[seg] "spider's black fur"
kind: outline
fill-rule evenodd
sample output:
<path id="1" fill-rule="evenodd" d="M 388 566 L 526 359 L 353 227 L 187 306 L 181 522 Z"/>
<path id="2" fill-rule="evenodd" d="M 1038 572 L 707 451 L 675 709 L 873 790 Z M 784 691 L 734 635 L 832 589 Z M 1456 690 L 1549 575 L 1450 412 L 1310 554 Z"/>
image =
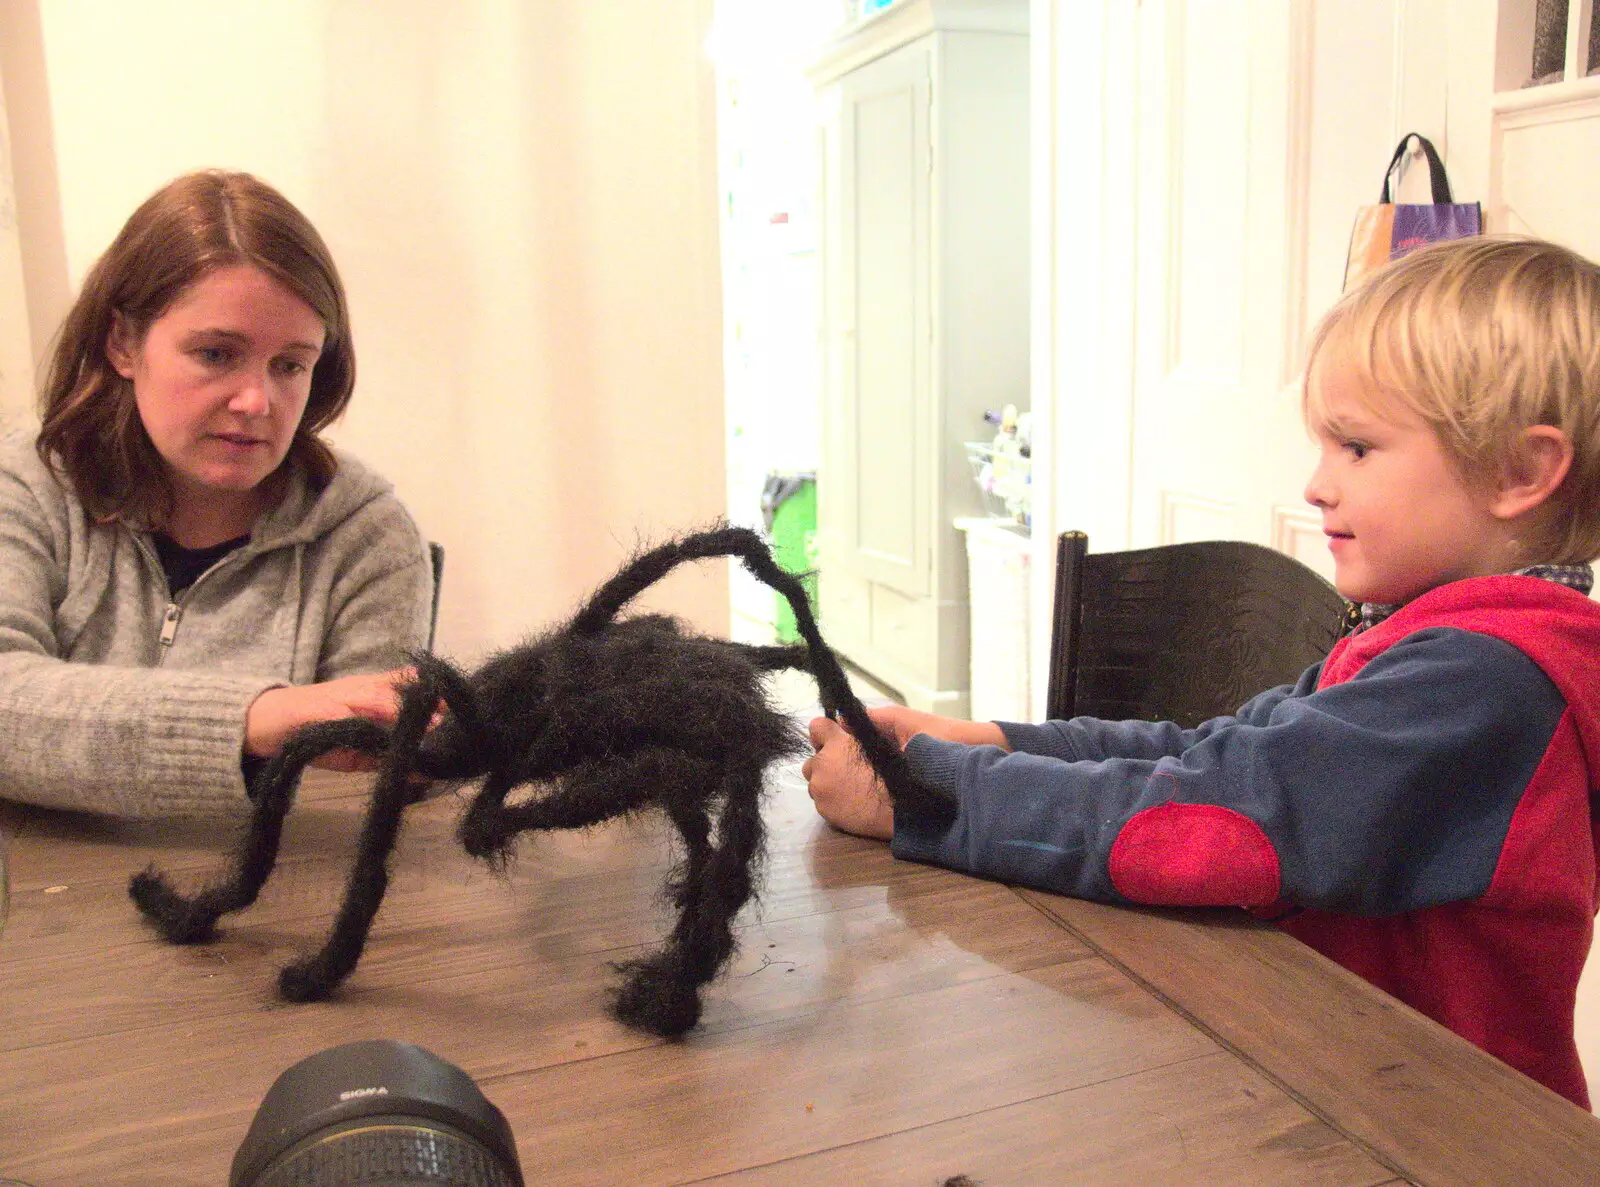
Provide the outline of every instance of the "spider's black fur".
<path id="1" fill-rule="evenodd" d="M 677 923 L 660 952 L 626 964 L 613 1009 L 619 1020 L 661 1035 L 679 1036 L 697 1024 L 700 988 L 724 967 L 735 949 L 732 922 L 753 891 L 765 837 L 759 802 L 766 766 L 805 748 L 794 723 L 769 705 L 761 678 L 766 671 L 802 667 L 814 673 L 825 713 L 842 717 L 895 800 L 948 818 L 954 805 L 915 781 L 899 750 L 874 727 L 820 633 L 799 580 L 777 566 L 759 534 L 724 526 L 683 537 L 642 553 L 601 587 L 568 623 L 498 655 L 470 675 L 427 653 L 416 657 L 417 679 L 402 690 L 400 713 L 392 731 L 361 718 L 316 724 L 298 730 L 256 780 L 254 813 L 230 876 L 190 898 L 179 894 L 153 866 L 133 878 L 129 894 L 169 941 L 186 944 L 210 939 L 219 916 L 251 905 L 276 862 L 283 824 L 306 765 L 331 750 L 347 747 L 382 758 L 343 903 L 323 949 L 281 970 L 280 992 L 295 1001 L 328 997 L 356 966 L 387 885 L 389 861 L 406 808 L 420 799 L 419 779 L 484 779 L 458 826 L 460 839 L 472 855 L 503 864 L 523 831 L 583 827 L 656 806 L 672 820 L 683 840 L 686 856 L 667 884 Z M 616 617 L 632 599 L 684 561 L 732 555 L 789 601 L 805 645 L 755 647 L 690 634 L 666 616 Z M 514 788 L 540 785 L 533 797 L 507 802 Z M 444 715 L 429 728 L 441 701 Z"/>

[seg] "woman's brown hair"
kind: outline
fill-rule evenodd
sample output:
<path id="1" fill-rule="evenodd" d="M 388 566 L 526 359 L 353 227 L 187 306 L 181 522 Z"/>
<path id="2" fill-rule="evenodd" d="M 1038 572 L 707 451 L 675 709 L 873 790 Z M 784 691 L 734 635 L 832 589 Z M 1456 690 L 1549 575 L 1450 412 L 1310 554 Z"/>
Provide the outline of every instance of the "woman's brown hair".
<path id="1" fill-rule="evenodd" d="M 163 464 L 138 415 L 131 382 L 120 376 L 105 353 L 117 317 L 140 343 L 151 325 L 192 285 L 219 267 L 253 265 L 285 286 L 319 315 L 327 331 L 323 350 L 313 370 L 308 401 L 286 460 L 302 468 L 314 484 L 325 485 L 337 469 L 334 456 L 316 435 L 344 411 L 354 387 L 355 361 L 344 288 L 325 243 L 306 217 L 276 190 L 247 173 L 210 170 L 180 176 L 152 195 L 136 210 L 87 276 L 55 344 L 40 403 L 39 454 L 98 521 L 124 520 L 143 526 L 159 526 L 171 512 L 173 495 Z"/>

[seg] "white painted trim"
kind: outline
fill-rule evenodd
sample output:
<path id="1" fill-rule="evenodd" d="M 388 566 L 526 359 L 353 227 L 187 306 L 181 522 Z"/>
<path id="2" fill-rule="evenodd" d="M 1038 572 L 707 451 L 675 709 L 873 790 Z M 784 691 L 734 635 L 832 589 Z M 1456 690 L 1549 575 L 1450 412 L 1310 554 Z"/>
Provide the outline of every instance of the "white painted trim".
<path id="1" fill-rule="evenodd" d="M 1492 108 L 1501 127 L 1506 129 L 1600 116 L 1600 75 L 1515 91 L 1495 93 L 1492 100 Z"/>
<path id="2" fill-rule="evenodd" d="M 903 0 L 847 26 L 824 46 L 805 73 L 814 86 L 822 86 L 928 33 L 949 30 L 1027 35 L 1030 23 L 1029 0 Z"/>
<path id="3" fill-rule="evenodd" d="M 1569 0 L 1564 68 L 1565 79 L 1569 81 L 1584 79 L 1587 65 L 1591 19 L 1593 11 L 1594 0 Z"/>
<path id="4" fill-rule="evenodd" d="M 1185 146 L 1182 142 L 1182 99 L 1186 84 L 1186 72 L 1183 52 L 1187 3 L 1173 3 L 1169 8 L 1164 29 L 1165 106 L 1161 128 L 1166 193 L 1162 203 L 1166 214 L 1163 244 L 1166 260 L 1163 272 L 1163 294 L 1166 307 L 1159 372 L 1162 382 L 1166 382 L 1180 365 L 1183 308 L 1181 285 L 1174 282 L 1182 273 L 1183 221 L 1183 166 Z"/>
<path id="5" fill-rule="evenodd" d="M 1285 202 L 1285 241 L 1282 353 L 1278 382 L 1284 386 L 1296 381 L 1302 364 L 1307 335 L 1307 282 L 1309 261 L 1312 88 L 1314 61 L 1314 13 L 1306 0 L 1294 0 L 1289 15 L 1290 60 L 1287 102 Z"/>
<path id="6" fill-rule="evenodd" d="M 1179 514 L 1186 510 L 1214 517 L 1219 521 L 1218 534 L 1208 538 L 1233 539 L 1232 522 L 1238 510 L 1236 501 L 1164 489 L 1159 492 L 1160 520 L 1161 524 L 1159 544 L 1164 545 L 1190 541 L 1177 539 L 1176 526 Z"/>
<path id="7" fill-rule="evenodd" d="M 1405 125 L 1405 104 L 1404 83 L 1406 75 L 1405 66 L 1405 46 L 1406 4 L 1398 3 L 1393 7 L 1392 46 L 1390 67 L 1392 92 L 1394 97 L 1391 107 L 1392 121 L 1389 140 L 1398 143 L 1400 137 L 1414 130 Z"/>
<path id="8" fill-rule="evenodd" d="M 1031 0 L 1030 23 L 1031 252 L 1030 299 L 1030 380 L 1033 427 L 1031 557 L 1028 598 L 1031 624 L 1029 634 L 1030 704 L 1041 709 L 1046 703 L 1049 661 L 1054 617 L 1054 541 L 1058 532 L 1056 515 L 1057 465 L 1061 453 L 1056 444 L 1055 369 L 1058 309 L 1053 290 L 1060 268 L 1056 215 L 1059 166 L 1055 120 L 1058 74 L 1056 40 L 1058 25 L 1051 0 Z"/>
<path id="9" fill-rule="evenodd" d="M 1031 62 L 1034 167 L 1032 351 L 1035 428 L 1032 593 L 1033 636 L 1030 645 L 1034 704 L 1043 705 L 1048 666 L 1056 535 L 1067 528 L 1086 531 L 1096 552 L 1127 548 L 1132 512 L 1134 254 L 1138 8 L 1122 0 L 1033 0 Z"/>
<path id="10" fill-rule="evenodd" d="M 1290 556 L 1319 571 L 1326 569 L 1327 554 L 1320 514 L 1302 509 L 1273 506 L 1271 513 L 1271 543 L 1273 548 Z M 1314 542 L 1315 548 L 1306 549 L 1301 546 L 1308 540 Z"/>

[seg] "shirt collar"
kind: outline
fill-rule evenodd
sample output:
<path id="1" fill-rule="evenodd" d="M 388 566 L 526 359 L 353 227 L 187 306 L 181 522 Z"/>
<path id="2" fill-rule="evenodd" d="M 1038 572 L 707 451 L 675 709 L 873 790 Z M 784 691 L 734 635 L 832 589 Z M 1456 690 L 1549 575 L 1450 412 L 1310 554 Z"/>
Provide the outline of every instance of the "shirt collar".
<path id="1" fill-rule="evenodd" d="M 1512 575 L 1529 576 L 1553 581 L 1588 596 L 1593 586 L 1593 569 L 1588 563 L 1572 564 L 1537 564 L 1514 571 Z M 1358 634 L 1376 625 L 1398 610 L 1402 604 L 1350 603 L 1347 607 L 1345 622 L 1348 634 Z"/>

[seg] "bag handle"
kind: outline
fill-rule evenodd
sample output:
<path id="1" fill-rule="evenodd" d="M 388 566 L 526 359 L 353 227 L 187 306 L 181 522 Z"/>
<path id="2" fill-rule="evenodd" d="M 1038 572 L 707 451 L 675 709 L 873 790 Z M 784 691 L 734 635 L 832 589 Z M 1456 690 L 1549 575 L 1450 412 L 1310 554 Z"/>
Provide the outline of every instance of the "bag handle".
<path id="1" fill-rule="evenodd" d="M 1453 200 L 1447 175 L 1443 163 L 1434 146 L 1427 138 L 1416 133 L 1410 133 L 1403 137 L 1396 149 L 1386 172 L 1380 202 L 1384 204 L 1391 204 L 1391 178 L 1398 190 L 1399 172 L 1414 140 L 1428 160 L 1433 204 L 1452 204 Z"/>

